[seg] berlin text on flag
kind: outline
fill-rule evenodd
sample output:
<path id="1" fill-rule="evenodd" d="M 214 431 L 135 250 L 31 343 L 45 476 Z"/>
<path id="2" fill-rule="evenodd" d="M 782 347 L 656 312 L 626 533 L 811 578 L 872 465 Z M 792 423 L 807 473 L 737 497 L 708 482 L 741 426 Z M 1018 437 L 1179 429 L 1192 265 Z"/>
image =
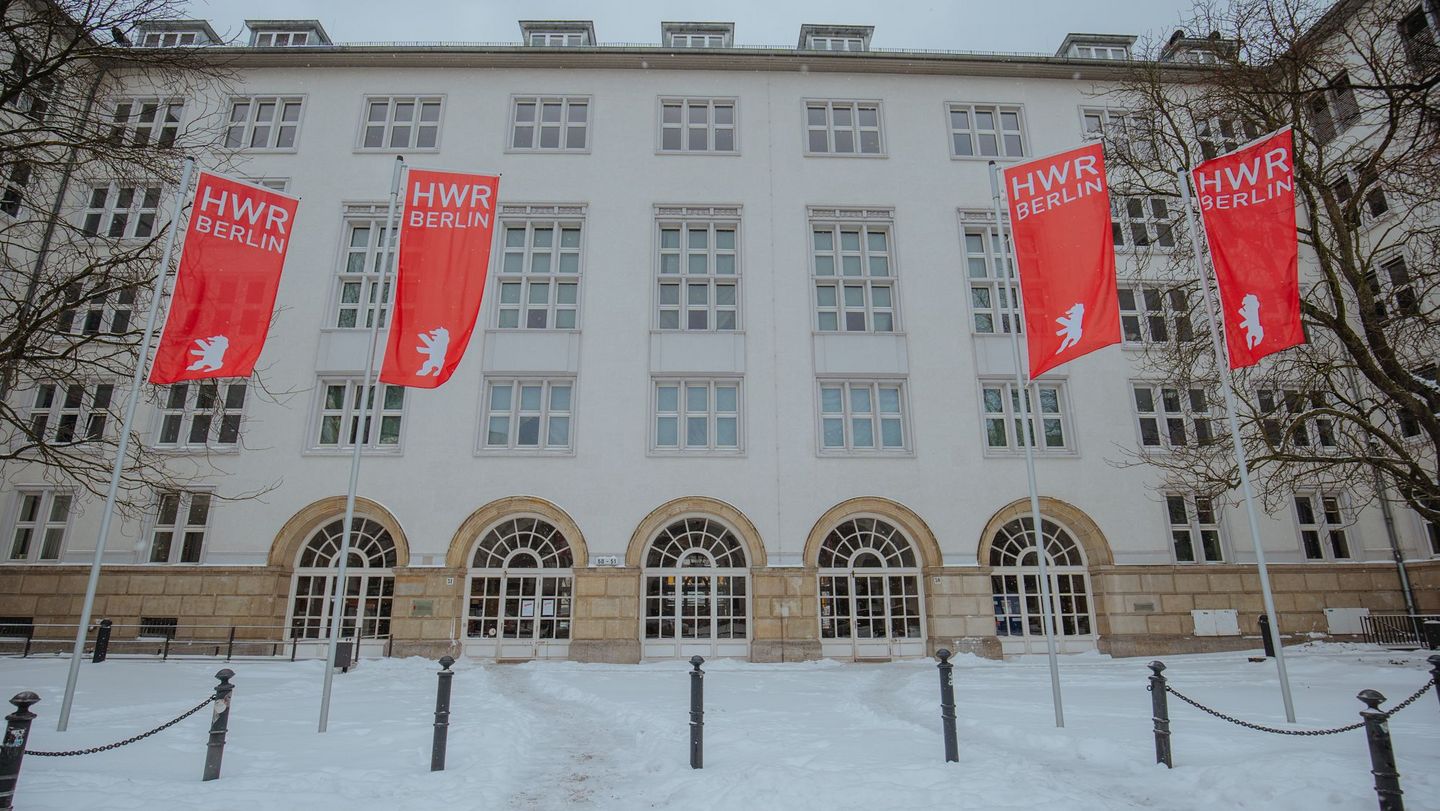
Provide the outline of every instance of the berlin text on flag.
<path id="1" fill-rule="evenodd" d="M 484 292 L 490 256 L 499 177 L 415 169 L 408 172 L 399 242 L 394 311 L 380 376 L 381 382 L 423 388 L 435 388 L 449 379 L 460 362 L 475 326 Z"/>
<path id="2" fill-rule="evenodd" d="M 1196 196 L 1204 223 L 1221 299 L 1230 368 L 1251 366 L 1265 356 L 1305 342 L 1301 321 L 1298 273 L 1298 244 L 1293 184 L 1293 138 L 1288 127 L 1236 151 L 1200 164 L 1192 170 Z"/>
<path id="3" fill-rule="evenodd" d="M 1109 197 L 1102 148 L 1099 143 L 1005 169 L 1004 180 L 1024 307 L 1031 379 L 1101 347 L 1120 342 L 1120 330 Z"/>
<path id="4" fill-rule="evenodd" d="M 268 332 L 286 252 L 290 242 L 299 200 L 278 192 L 202 171 L 199 175 L 195 197 L 179 263 L 172 301 L 150 376 L 151 383 L 162 384 L 213 377 L 247 377 L 252 373 Z"/>

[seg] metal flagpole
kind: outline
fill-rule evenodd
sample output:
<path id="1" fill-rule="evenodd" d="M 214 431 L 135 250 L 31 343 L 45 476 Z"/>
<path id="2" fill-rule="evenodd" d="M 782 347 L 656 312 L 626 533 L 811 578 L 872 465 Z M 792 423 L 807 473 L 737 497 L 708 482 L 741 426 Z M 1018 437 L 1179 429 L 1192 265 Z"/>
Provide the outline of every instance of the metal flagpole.
<path id="1" fill-rule="evenodd" d="M 1022 360 L 1018 334 L 1021 312 L 1018 291 L 1013 288 L 1010 270 L 1002 265 L 1000 274 L 1004 280 L 1006 295 L 1014 311 L 1008 332 L 1015 366 L 1015 382 L 1022 426 L 1018 440 L 1024 449 L 1040 591 L 1042 625 L 1046 643 L 1056 727 L 1064 728 L 1064 712 L 1052 615 L 1052 605 L 1035 468 L 1033 444 L 1038 438 L 1031 422 L 1027 368 Z M 1012 240 L 1006 239 L 1001 199 L 1000 173 L 996 162 L 990 161 L 989 166 L 997 233 L 1001 238 L 1002 263 L 1008 261 L 1014 266 Z M 1006 317 L 1002 309 L 1001 318 Z"/>
<path id="2" fill-rule="evenodd" d="M 388 248 L 386 240 L 395 245 L 392 255 L 398 259 L 398 241 L 395 217 L 404 166 L 403 157 L 397 155 L 392 177 L 385 232 L 380 245 L 382 258 L 376 292 L 378 305 L 369 327 L 370 341 L 356 409 L 356 421 L 337 575 L 333 597 L 323 683 L 322 699 L 318 727 L 320 734 L 327 731 L 336 653 L 343 622 L 344 599 L 347 586 L 348 555 L 351 547 L 357 486 L 363 447 L 368 436 L 368 420 L 369 401 L 380 393 L 371 389 L 374 372 L 374 356 L 378 346 L 381 316 L 386 311 L 385 284 L 392 259 L 383 258 Z M 362 614 L 361 607 L 357 604 L 356 628 L 361 628 Z M 375 380 L 373 388 L 378 389 L 380 384 Z"/>
<path id="3" fill-rule="evenodd" d="M 1243 448 L 1236 414 L 1237 410 L 1232 377 L 1224 344 L 1211 303 L 1211 291 L 1209 278 L 1204 272 L 1188 174 L 1183 168 L 1176 171 L 1186 214 L 1195 274 L 1199 277 L 1205 302 L 1204 311 L 1209 328 L 1226 404 L 1227 419 L 1239 472 L 1253 547 L 1256 558 L 1264 606 L 1270 621 L 1270 627 L 1286 717 L 1291 724 L 1296 720 L 1286 665 L 1279 633 L 1280 621 L 1275 608 L 1266 561 L 1260 538 L 1258 517 L 1248 470 L 1248 462 Z"/>
<path id="4" fill-rule="evenodd" d="M 102 561 L 115 507 L 140 389 L 148 363 L 153 330 L 170 265 L 184 203 L 194 166 L 194 158 L 186 157 L 177 190 L 169 230 L 166 236 L 162 259 L 156 275 L 144 331 L 132 379 L 104 508 L 68 673 L 66 686 L 56 731 L 66 732 L 79 674 L 79 670 L 99 579 Z"/>

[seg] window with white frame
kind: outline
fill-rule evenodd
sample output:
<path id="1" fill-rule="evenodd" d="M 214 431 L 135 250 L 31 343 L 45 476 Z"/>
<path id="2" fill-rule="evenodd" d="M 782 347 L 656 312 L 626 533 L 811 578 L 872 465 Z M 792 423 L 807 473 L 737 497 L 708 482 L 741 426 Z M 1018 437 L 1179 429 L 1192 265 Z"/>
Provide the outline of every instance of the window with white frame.
<path id="1" fill-rule="evenodd" d="M 1072 46 L 1070 54 L 1072 58 L 1110 60 L 1126 60 L 1130 58 L 1130 52 L 1128 46 L 1118 45 L 1086 44 L 1077 44 Z"/>
<path id="2" fill-rule="evenodd" d="M 1259 126 L 1253 122 L 1231 116 L 1220 115 L 1206 116 L 1197 113 L 1194 121 L 1197 139 L 1204 159 L 1209 160 L 1237 149 L 1244 144 L 1259 137 L 1263 134 Z"/>
<path id="3" fill-rule="evenodd" d="M 585 151 L 588 147 L 588 130 L 591 102 L 589 97 L 555 97 L 527 96 L 513 98 L 510 149 L 524 151 Z"/>
<path id="4" fill-rule="evenodd" d="M 717 153 L 736 153 L 736 99 L 675 98 L 661 98 L 660 103 L 660 152 Z"/>
<path id="5" fill-rule="evenodd" d="M 483 423 L 485 428 L 482 450 L 570 451 L 573 447 L 574 378 L 541 379 L 537 378 L 487 379 Z"/>
<path id="6" fill-rule="evenodd" d="M 1434 414 L 1440 417 L 1440 368 L 1433 364 L 1411 369 L 1411 374 L 1418 379 L 1427 382 L 1426 393 L 1420 396 L 1422 403 Z M 1397 421 L 1400 434 L 1406 438 L 1420 437 L 1421 429 L 1419 419 L 1407 409 L 1397 409 Z"/>
<path id="7" fill-rule="evenodd" d="M 864 38 L 858 37 L 810 35 L 807 40 L 807 45 L 810 50 L 845 51 L 866 51 Z"/>
<path id="8" fill-rule="evenodd" d="M 63 291 L 65 308 L 57 314 L 56 329 L 58 333 L 76 336 L 125 335 L 130 328 L 136 305 L 137 292 L 135 287 L 116 287 L 101 281 L 87 295 L 81 283 L 68 284 Z"/>
<path id="9" fill-rule="evenodd" d="M 226 130 L 225 147 L 237 149 L 293 150 L 296 146 L 304 99 L 297 96 L 251 96 L 231 99 Z"/>
<path id="10" fill-rule="evenodd" d="M 148 563 L 168 563 L 199 564 L 201 560 L 211 510 L 212 494 L 204 491 L 167 491 L 158 494 L 154 526 L 152 530 Z"/>
<path id="11" fill-rule="evenodd" d="M 338 328 L 369 328 L 378 317 L 380 327 L 384 328 L 392 294 L 393 275 L 387 273 L 385 283 L 381 286 L 381 276 L 386 267 L 393 268 L 396 246 L 396 234 L 387 232 L 385 207 L 377 205 L 347 205 L 345 220 L 345 244 L 337 278 L 335 315 L 333 325 Z"/>
<path id="12" fill-rule="evenodd" d="M 16 161 L 10 165 L 8 170 L 3 179 L 3 188 L 0 188 L 0 212 L 12 218 L 18 217 L 24 204 L 26 190 L 30 183 L 32 176 L 32 165 L 26 161 Z"/>
<path id="13" fill-rule="evenodd" d="M 531 32 L 528 38 L 529 46 L 548 47 L 580 47 L 586 45 L 586 35 L 581 32 Z"/>
<path id="14" fill-rule="evenodd" d="M 159 429 L 153 444 L 158 447 L 182 449 L 229 449 L 238 447 L 248 384 L 243 380 L 211 380 L 176 383 L 162 389 Z"/>
<path id="15" fill-rule="evenodd" d="M 671 47 L 682 48 L 718 48 L 727 46 L 727 35 L 723 33 L 671 33 L 669 37 Z"/>
<path id="16" fill-rule="evenodd" d="M 821 332 L 894 332 L 898 330 L 896 297 L 897 289 L 890 222 L 844 223 L 812 221 L 812 266 L 816 313 L 816 329 Z"/>
<path id="17" fill-rule="evenodd" d="M 1012 382 L 982 381 L 981 388 L 984 428 L 987 451 L 1021 450 L 1021 441 L 1032 441 L 1037 434 L 1041 437 L 1037 451 L 1060 451 L 1073 450 L 1069 437 L 1066 396 L 1063 383 L 1032 382 L 1027 388 L 1025 407 L 1031 419 L 1031 430 L 1022 433 L 1021 405 L 1017 390 Z"/>
<path id="18" fill-rule="evenodd" d="M 179 31 L 157 32 L 147 32 L 142 42 L 142 47 L 182 47 L 206 44 L 207 40 L 202 33 L 195 31 Z"/>
<path id="19" fill-rule="evenodd" d="M 1193 494 L 1170 493 L 1165 496 L 1172 545 L 1177 563 L 1223 563 L 1224 559 L 1218 514 L 1212 498 Z"/>
<path id="20" fill-rule="evenodd" d="M 951 139 L 952 157 L 995 157 L 1018 158 L 1026 154 L 1022 112 L 1018 105 L 989 105 L 952 103 L 947 106 Z"/>
<path id="21" fill-rule="evenodd" d="M 1018 294 L 1019 282 L 1015 275 L 1014 262 L 1007 248 L 1008 238 L 1003 242 L 1000 234 L 993 224 L 964 226 L 963 235 L 973 332 L 977 334 L 1009 333 L 1013 329 L 1023 332 L 1023 323 L 1017 307 L 1008 299 L 1006 277 L 1008 275 L 1009 288 Z"/>
<path id="22" fill-rule="evenodd" d="M 499 295 L 496 310 L 496 326 L 505 329 L 576 329 L 578 325 L 578 299 L 580 283 L 583 223 L 578 219 L 537 218 L 502 222 L 502 256 L 498 284 Z"/>
<path id="23" fill-rule="evenodd" d="M 872 451 L 905 452 L 909 445 L 905 411 L 903 382 L 886 380 L 820 380 L 821 452 Z"/>
<path id="24" fill-rule="evenodd" d="M 742 449 L 740 415 L 741 384 L 738 379 L 654 379 L 652 449 L 659 451 L 737 451 Z"/>
<path id="25" fill-rule="evenodd" d="M 881 155 L 883 148 L 879 101 L 841 101 L 811 100 L 806 102 L 807 154 L 822 155 Z"/>
<path id="26" fill-rule="evenodd" d="M 261 32 L 254 32 L 254 37 L 252 43 L 253 47 L 287 47 L 302 46 L 310 44 L 310 33 L 306 31 L 265 31 Z"/>
<path id="27" fill-rule="evenodd" d="M 433 149 L 437 147 L 443 109 L 443 98 L 439 96 L 369 96 L 364 101 L 365 118 L 362 128 L 360 148 L 368 150 Z"/>
<path id="28" fill-rule="evenodd" d="M 24 47 L 16 47 L 12 38 L 12 56 L 6 84 L 12 89 L 0 101 L 5 106 L 11 108 L 30 119 L 38 122 L 44 120 L 57 87 L 57 80 L 52 76 L 37 75 L 35 60 L 26 51 Z"/>
<path id="29" fill-rule="evenodd" d="M 1440 556 L 1440 521 L 1429 521 L 1421 517 L 1420 520 L 1424 534 L 1428 542 L 1430 555 Z M 1432 501 L 1428 503 L 1435 508 L 1440 509 L 1440 504 Z"/>
<path id="30" fill-rule="evenodd" d="M 152 144 L 159 147 L 172 147 L 178 138 L 180 124 L 183 116 L 184 100 L 177 98 L 123 98 L 116 101 L 109 124 L 111 141 L 117 145 L 143 147 Z"/>
<path id="31" fill-rule="evenodd" d="M 113 384 L 67 384 L 41 383 L 36 388 L 29 415 L 30 436 L 33 441 L 57 444 L 101 440 L 104 436 L 114 392 Z"/>
<path id="32" fill-rule="evenodd" d="M 58 561 L 63 548 L 73 503 L 73 494 L 51 488 L 33 488 L 23 487 L 17 489 L 11 540 L 7 556 L 8 561 Z"/>
<path id="33" fill-rule="evenodd" d="M 1311 96 L 1307 103 L 1307 109 L 1313 134 L 1320 143 L 1327 143 L 1346 131 L 1359 120 L 1360 110 L 1355 93 L 1347 72 L 1343 71 L 1332 78 L 1327 88 Z"/>
<path id="34" fill-rule="evenodd" d="M 1162 344 L 1173 340 L 1187 342 L 1196 339 L 1191 318 L 1190 284 L 1173 287 L 1152 283 L 1121 284 L 1117 289 L 1123 340 L 1130 344 Z"/>
<path id="35" fill-rule="evenodd" d="M 1330 415 L 1329 395 L 1322 391 L 1305 391 L 1299 388 L 1260 388 L 1256 393 L 1262 431 L 1267 443 L 1276 448 L 1319 450 L 1334 449 L 1338 445 L 1334 417 Z"/>
<path id="36" fill-rule="evenodd" d="M 359 413 L 361 383 L 354 379 L 323 379 L 319 385 L 318 423 L 312 446 L 318 449 L 342 449 L 353 448 L 358 439 L 366 448 L 399 449 L 405 402 L 405 387 L 383 384 L 368 387 L 365 421 L 362 429 Z M 377 388 L 381 390 L 381 395 L 377 397 Z"/>
<path id="37" fill-rule="evenodd" d="M 739 273 L 737 241 L 738 220 L 670 219 L 662 209 L 658 226 L 657 328 L 663 330 L 709 331 L 733 331 L 739 328 Z"/>
<path id="38" fill-rule="evenodd" d="M 1341 494 L 1313 493 L 1309 494 L 1296 494 L 1293 498 L 1303 554 L 1306 560 L 1346 560 L 1352 557 L 1347 533 L 1348 521 Z"/>
<path id="39" fill-rule="evenodd" d="M 1398 28 L 1407 59 L 1418 75 L 1423 76 L 1432 75 L 1440 66 L 1440 43 L 1424 3 L 1414 6 L 1412 11 L 1399 22 Z"/>
<path id="40" fill-rule="evenodd" d="M 1199 386 L 1179 387 L 1132 384 L 1132 390 L 1142 447 L 1161 449 L 1176 448 L 1208 443 L 1214 439 L 1213 420 L 1217 418 L 1205 389 Z"/>
<path id="41" fill-rule="evenodd" d="M 1373 300 L 1373 312 L 1378 319 L 1385 320 L 1397 316 L 1415 316 L 1420 314 L 1419 300 L 1404 256 L 1397 255 L 1381 263 L 1378 268 L 1372 267 L 1366 271 L 1363 280 Z"/>
<path id="42" fill-rule="evenodd" d="M 1175 248 L 1174 227 L 1174 216 L 1169 198 L 1162 196 L 1118 196 L 1112 200 L 1112 239 L 1116 248 L 1126 249 Z"/>
<path id="43" fill-rule="evenodd" d="M 156 219 L 161 193 L 160 186 L 140 186 L 129 183 L 114 182 L 104 185 L 95 185 L 90 188 L 81 229 L 86 236 L 121 239 L 132 238 L 149 238 L 156 233 Z"/>
<path id="44" fill-rule="evenodd" d="M 1082 108 L 1082 128 L 1085 139 L 1104 139 L 1123 153 L 1142 160 L 1154 157 L 1155 153 L 1154 125 L 1137 113 L 1107 108 Z"/>

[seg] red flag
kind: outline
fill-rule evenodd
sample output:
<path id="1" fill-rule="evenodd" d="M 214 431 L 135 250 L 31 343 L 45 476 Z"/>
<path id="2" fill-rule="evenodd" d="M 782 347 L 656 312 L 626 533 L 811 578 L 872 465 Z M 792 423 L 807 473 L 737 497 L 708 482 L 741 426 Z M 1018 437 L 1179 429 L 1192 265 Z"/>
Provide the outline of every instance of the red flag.
<path id="1" fill-rule="evenodd" d="M 381 382 L 423 388 L 436 388 L 450 378 L 464 354 L 477 319 L 485 286 L 491 248 L 499 177 L 424 170 L 410 170 L 406 191 L 404 215 L 400 234 L 395 308 L 380 377 Z"/>
<path id="2" fill-rule="evenodd" d="M 172 301 L 150 376 L 151 383 L 161 384 L 215 377 L 249 377 L 263 348 L 274 307 L 277 289 L 299 201 L 290 195 L 201 171 L 180 260 Z"/>
<path id="3" fill-rule="evenodd" d="M 1121 341 L 1110 208 L 1102 147 L 1098 143 L 1006 169 L 1004 175 L 1024 307 L 1031 379 L 1094 350 Z"/>
<path id="4" fill-rule="evenodd" d="M 1236 368 L 1253 365 L 1265 356 L 1305 342 L 1301 321 L 1298 272 L 1298 242 L 1293 184 L 1293 138 L 1289 127 L 1250 145 L 1197 166 L 1192 173 L 1220 293 L 1230 366 Z"/>

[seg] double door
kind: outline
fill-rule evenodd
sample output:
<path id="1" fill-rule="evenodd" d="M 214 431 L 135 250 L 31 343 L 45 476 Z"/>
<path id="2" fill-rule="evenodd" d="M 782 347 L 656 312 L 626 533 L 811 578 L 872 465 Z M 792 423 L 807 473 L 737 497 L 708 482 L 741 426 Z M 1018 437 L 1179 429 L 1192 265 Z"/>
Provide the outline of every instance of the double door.
<path id="1" fill-rule="evenodd" d="M 571 629 L 572 595 L 573 578 L 569 572 L 481 572 L 471 573 L 465 651 L 469 655 L 501 659 L 567 658 Z"/>
<path id="2" fill-rule="evenodd" d="M 845 572 L 821 573 L 819 585 L 822 656 L 855 659 L 889 659 L 926 655 L 919 577 L 916 573 L 879 573 L 863 570 L 853 570 Z"/>
<path id="3" fill-rule="evenodd" d="M 647 658 L 686 658 L 696 655 L 705 656 L 746 657 L 749 653 L 747 577 L 743 574 L 687 571 L 683 569 L 669 574 L 647 574 L 646 579 L 643 655 Z"/>

